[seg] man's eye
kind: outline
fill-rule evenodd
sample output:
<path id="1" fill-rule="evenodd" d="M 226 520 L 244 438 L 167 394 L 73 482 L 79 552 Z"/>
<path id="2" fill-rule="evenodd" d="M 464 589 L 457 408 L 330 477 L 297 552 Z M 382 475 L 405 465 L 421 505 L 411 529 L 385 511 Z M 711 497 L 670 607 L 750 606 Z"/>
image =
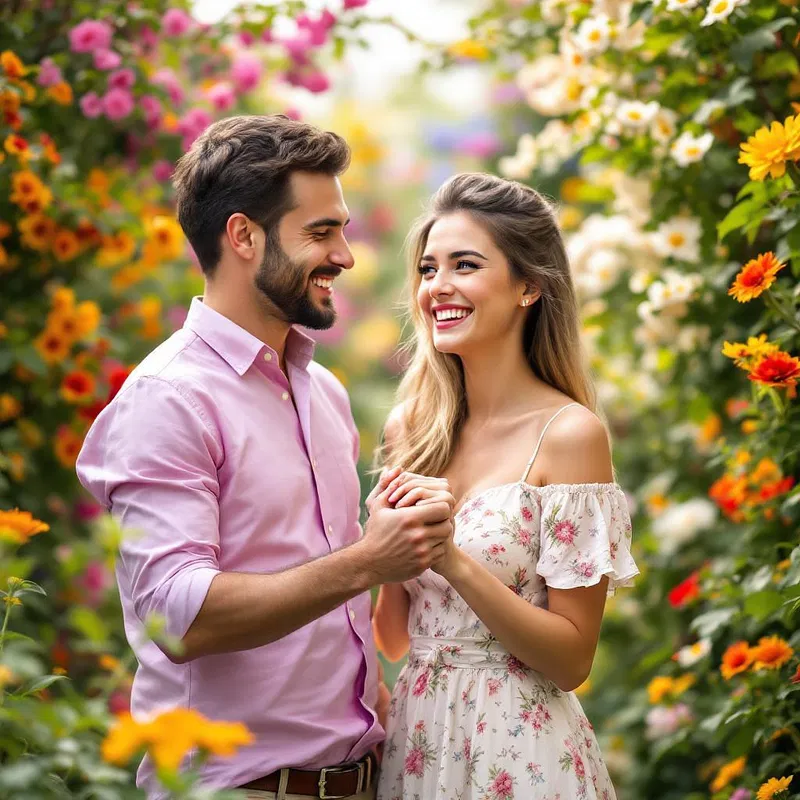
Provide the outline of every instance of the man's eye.
<path id="1" fill-rule="evenodd" d="M 314 231 L 312 234 L 313 238 L 318 239 L 322 239 L 326 238 L 329 232 L 328 230 L 323 230 L 325 231 Z"/>

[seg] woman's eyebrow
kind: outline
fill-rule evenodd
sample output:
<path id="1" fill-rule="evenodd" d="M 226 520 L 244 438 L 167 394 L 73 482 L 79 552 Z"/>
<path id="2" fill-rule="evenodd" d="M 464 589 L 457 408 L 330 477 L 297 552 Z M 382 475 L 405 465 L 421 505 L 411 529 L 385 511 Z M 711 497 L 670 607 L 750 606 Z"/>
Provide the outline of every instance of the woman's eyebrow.
<path id="1" fill-rule="evenodd" d="M 485 260 L 489 260 L 485 256 L 478 252 L 473 250 L 457 250 L 459 251 L 454 251 L 449 254 L 449 259 L 452 260 L 466 256 L 474 256 Z M 420 261 L 436 261 L 435 256 L 431 255 L 423 255 Z"/>

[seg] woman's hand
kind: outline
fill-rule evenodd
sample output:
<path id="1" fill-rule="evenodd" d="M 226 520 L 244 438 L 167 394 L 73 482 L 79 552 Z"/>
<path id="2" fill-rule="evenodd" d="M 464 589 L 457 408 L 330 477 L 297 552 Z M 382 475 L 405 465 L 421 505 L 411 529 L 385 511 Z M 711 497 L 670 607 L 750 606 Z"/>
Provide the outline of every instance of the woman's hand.
<path id="1" fill-rule="evenodd" d="M 424 476 L 409 472 L 401 472 L 389 481 L 386 490 L 388 496 L 387 502 L 395 508 L 407 507 L 417 505 L 424 505 L 437 502 L 447 502 L 452 512 L 455 505 L 455 499 L 452 494 L 449 483 L 446 479 Z"/>

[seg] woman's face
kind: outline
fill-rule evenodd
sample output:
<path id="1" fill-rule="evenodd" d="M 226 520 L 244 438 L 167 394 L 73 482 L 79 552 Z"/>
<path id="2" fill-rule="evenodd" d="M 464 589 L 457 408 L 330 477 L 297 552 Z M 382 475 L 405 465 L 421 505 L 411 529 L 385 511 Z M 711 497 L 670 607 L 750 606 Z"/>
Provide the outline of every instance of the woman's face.
<path id="1" fill-rule="evenodd" d="M 526 293 L 526 284 L 513 278 L 507 259 L 484 228 L 468 212 L 455 212 L 438 219 L 431 228 L 418 268 L 420 279 L 417 291 L 417 300 L 424 319 L 432 332 L 434 346 L 440 352 L 463 356 L 469 352 L 502 345 L 511 337 L 519 338 L 528 308 L 539 295 L 536 291 Z"/>

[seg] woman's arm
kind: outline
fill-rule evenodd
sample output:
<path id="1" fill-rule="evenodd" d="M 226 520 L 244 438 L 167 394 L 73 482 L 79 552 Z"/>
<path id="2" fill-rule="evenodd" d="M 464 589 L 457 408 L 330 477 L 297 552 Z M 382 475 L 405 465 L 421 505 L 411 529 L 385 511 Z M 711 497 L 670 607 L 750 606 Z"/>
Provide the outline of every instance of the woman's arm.
<path id="1" fill-rule="evenodd" d="M 604 610 L 608 579 L 604 577 L 594 586 L 563 590 L 548 587 L 548 609 L 539 608 L 522 599 L 480 564 L 456 547 L 450 547 L 447 556 L 435 569 L 443 575 L 502 645 L 523 663 L 546 676 L 564 691 L 573 691 L 588 677 L 594 657 Z M 562 417 L 551 426 L 547 440 L 548 448 L 540 451 L 540 457 L 547 466 L 548 483 L 604 483 L 612 480 L 611 456 L 605 428 L 597 418 L 588 414 L 576 421 L 573 415 Z M 575 452 L 580 452 L 581 458 L 575 459 Z"/>

